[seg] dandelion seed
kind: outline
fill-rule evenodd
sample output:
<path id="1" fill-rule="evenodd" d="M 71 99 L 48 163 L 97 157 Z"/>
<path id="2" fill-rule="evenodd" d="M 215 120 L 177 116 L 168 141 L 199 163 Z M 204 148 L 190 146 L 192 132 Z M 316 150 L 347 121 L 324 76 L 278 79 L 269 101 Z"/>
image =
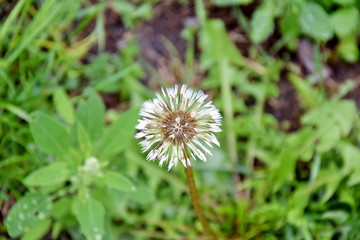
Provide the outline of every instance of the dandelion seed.
<path id="1" fill-rule="evenodd" d="M 134 137 L 144 139 L 140 144 L 144 153 L 150 150 L 147 156 L 147 160 L 152 161 L 158 160 L 161 167 L 164 163 L 168 163 L 168 170 L 177 165 L 180 160 L 185 167 L 191 166 L 190 159 L 206 161 L 206 154 L 212 155 L 208 147 L 212 148 L 212 144 L 220 145 L 213 132 L 221 132 L 221 116 L 218 110 L 211 102 L 205 102 L 207 95 L 201 91 L 193 91 L 185 85 L 181 87 L 176 86 L 173 88 L 167 89 L 157 93 L 155 99 L 146 101 L 140 111 L 141 119 L 136 127 L 139 131 Z"/>

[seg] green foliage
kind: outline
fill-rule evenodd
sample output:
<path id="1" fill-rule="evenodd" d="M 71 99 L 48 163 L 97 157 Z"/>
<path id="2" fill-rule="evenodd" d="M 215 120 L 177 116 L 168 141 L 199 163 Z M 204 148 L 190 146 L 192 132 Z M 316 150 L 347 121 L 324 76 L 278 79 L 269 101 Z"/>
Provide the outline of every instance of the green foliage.
<path id="1" fill-rule="evenodd" d="M 214 4 L 218 6 L 228 6 L 241 5 L 245 5 L 249 4 L 253 2 L 253 0 L 213 0 Z"/>
<path id="2" fill-rule="evenodd" d="M 0 239 L 15 238 L 34 240 L 50 235 L 54 239 L 70 238 L 75 239 L 204 239 L 202 229 L 191 206 L 182 166 L 169 172 L 146 160 L 134 136 L 139 107 L 143 101 L 153 97 L 153 89 L 168 80 L 149 80 L 141 56 L 144 51 L 136 40 L 141 22 L 151 20 L 164 3 L 155 0 L 99 2 L 95 3 L 69 0 L 31 1 L 20 0 L 10 6 L 6 0 L 0 12 L 0 121 L 0 203 L 5 220 L 0 225 Z M 358 87 L 355 80 L 336 81 L 335 88 L 331 85 L 334 81 L 321 77 L 315 82 L 302 71 L 294 59 L 300 38 L 310 38 L 314 43 L 316 72 L 321 75 L 321 61 L 357 63 L 359 59 L 359 2 L 354 0 L 268 0 L 221 0 L 205 1 L 197 0 L 195 6 L 198 23 L 185 29 L 187 43 L 184 80 L 191 86 L 205 90 L 223 115 L 223 132 L 218 136 L 222 148 L 214 150 L 207 163 L 193 162 L 196 181 L 210 226 L 221 239 L 359 239 L 360 130 L 359 111 L 352 97 Z M 108 53 L 108 14 L 122 23 L 125 38 L 119 39 L 120 48 Z M 216 15 L 222 11 L 225 7 L 226 21 Z M 162 64 L 170 64 L 164 57 Z"/>
<path id="3" fill-rule="evenodd" d="M 103 103 L 101 99 L 98 95 L 93 92 L 89 92 L 88 100 L 80 103 L 76 113 L 77 118 L 79 122 L 79 125 L 81 125 L 87 133 L 90 138 L 90 140 L 94 142 L 98 140 L 102 134 L 104 129 L 104 125 L 105 119 L 104 118 L 105 111 Z"/>
<path id="4" fill-rule="evenodd" d="M 46 195 L 40 192 L 36 193 L 28 193 L 20 199 L 12 209 L 6 219 L 5 223 L 8 229 L 8 232 L 11 237 L 16 237 L 20 236 L 23 232 L 27 232 L 39 223 L 44 219 L 46 219 L 49 215 L 52 207 L 51 203 L 51 199 Z"/>
<path id="5" fill-rule="evenodd" d="M 359 34 L 359 30 L 356 26 L 360 23 L 359 15 L 360 7 L 356 1 L 319 1 L 301 0 L 291 1 L 293 0 L 277 1 L 272 0 L 259 2 L 259 4 L 252 13 L 248 20 L 242 11 L 240 7 L 236 15 L 243 28 L 247 33 L 251 41 L 255 44 L 265 43 L 274 34 L 274 29 L 279 28 L 281 37 L 278 42 L 274 47 L 274 50 L 278 50 L 284 46 L 293 51 L 297 50 L 298 40 L 302 35 L 306 35 L 316 42 L 321 42 L 324 44 L 335 38 L 339 41 L 337 54 L 343 59 L 348 62 L 356 62 L 359 57 L 358 42 L 357 37 Z M 220 6 L 241 6 L 243 2 L 229 1 L 224 1 L 221 4 L 216 1 L 214 2 Z"/>
<path id="6" fill-rule="evenodd" d="M 138 118 L 139 108 L 133 108 L 120 116 L 105 132 L 98 142 L 96 151 L 98 155 L 102 158 L 106 159 L 111 156 L 117 154 L 122 151 L 128 146 L 129 142 L 128 140 L 133 138 L 135 130 L 135 123 Z"/>
<path id="7" fill-rule="evenodd" d="M 24 184 L 29 187 L 42 187 L 56 185 L 61 185 L 65 183 L 68 179 L 70 176 L 69 166 L 65 163 L 61 162 L 54 162 L 35 171 L 34 171 L 28 176 L 23 180 Z"/>
<path id="8" fill-rule="evenodd" d="M 273 6 L 268 2 L 264 2 L 262 6 L 258 8 L 257 8 L 252 17 L 251 22 L 251 26 L 250 37 L 252 41 L 256 44 L 260 43 L 267 39 L 273 31 L 274 30 L 273 11 Z"/>
<path id="9" fill-rule="evenodd" d="M 42 112 L 37 112 L 34 115 L 34 119 L 30 123 L 30 130 L 35 142 L 39 148 L 44 152 L 56 156 L 61 156 L 68 151 L 70 144 L 70 135 L 68 131 L 64 125 Z"/>
<path id="10" fill-rule="evenodd" d="M 44 206 L 45 199 L 47 212 L 41 212 L 41 220 L 49 216 L 57 219 L 54 226 L 58 223 L 61 229 L 66 224 L 61 216 L 68 215 L 74 215 L 78 221 L 84 235 L 89 239 L 102 239 L 104 234 L 105 216 L 105 210 L 102 202 L 103 198 L 98 196 L 99 200 L 92 197 L 91 191 L 96 188 L 104 189 L 111 189 L 125 193 L 139 191 L 144 192 L 141 187 L 138 191 L 130 180 L 122 174 L 118 172 L 107 170 L 112 159 L 120 153 L 125 150 L 126 144 L 130 143 L 133 138 L 138 112 L 138 108 L 134 108 L 120 115 L 116 121 L 109 126 L 105 126 L 104 115 L 104 107 L 99 95 L 89 89 L 85 91 L 87 96 L 79 99 L 76 111 L 72 108 L 71 101 L 61 90 L 57 90 L 54 94 L 54 98 L 59 97 L 59 91 L 62 92 L 61 98 L 66 99 L 67 109 L 60 107 L 56 108 L 59 118 L 69 123 L 63 124 L 58 120 L 51 116 L 42 112 L 36 112 L 29 125 L 37 147 L 43 152 L 49 155 L 54 159 L 49 163 L 32 172 L 22 181 L 32 192 L 19 199 L 7 218 L 6 223 L 9 229 L 9 234 L 14 237 L 21 235 L 26 238 L 32 234 L 40 235 L 37 239 L 41 237 L 41 233 L 46 233 L 51 225 L 50 221 L 41 223 L 47 228 L 42 228 L 35 219 Z M 51 212 L 52 199 L 60 198 L 53 203 L 57 208 L 56 212 Z M 69 111 L 77 117 L 72 121 L 68 121 Z M 39 206 L 30 208 L 29 204 L 39 202 Z M 71 204 L 71 208 L 59 205 L 60 203 L 65 204 Z M 30 213 L 24 212 L 26 207 L 31 209 Z M 59 210 L 63 207 L 67 210 Z"/>
<path id="11" fill-rule="evenodd" d="M 354 7 L 350 8 L 343 8 L 339 9 L 332 14 L 331 17 L 332 23 L 334 27 L 334 30 L 338 37 L 341 38 L 356 33 L 357 28 L 357 24 L 359 21 L 359 11 Z"/>
<path id="12" fill-rule="evenodd" d="M 95 199 L 91 198 L 80 199 L 76 206 L 75 215 L 80 225 L 82 231 L 88 240 L 95 240 L 102 239 L 104 234 L 105 210 L 101 203 Z"/>
<path id="13" fill-rule="evenodd" d="M 330 19 L 328 15 L 321 6 L 317 4 L 312 2 L 308 2 L 301 10 L 300 18 L 300 22 L 303 32 L 317 41 L 326 41 L 330 39 L 333 35 L 333 27 L 331 23 Z"/>
<path id="14" fill-rule="evenodd" d="M 59 88 L 54 92 L 54 97 L 53 101 L 54 101 L 55 108 L 60 117 L 65 121 L 70 124 L 72 124 L 73 123 L 75 119 L 73 105 L 69 98 L 67 96 L 64 90 L 65 89 Z"/>
<path id="15" fill-rule="evenodd" d="M 264 112 L 267 100 L 278 97 L 277 84 L 282 63 L 267 55 L 263 58 L 257 55 L 256 61 L 267 67 L 263 70 L 255 67 L 248 60 L 239 64 L 232 60 L 228 54 L 205 59 L 209 62 L 212 58 L 217 61 L 216 65 L 202 65 L 210 72 L 203 82 L 204 87 L 221 87 L 222 100 L 214 102 L 223 110 L 226 140 L 225 146 L 227 157 L 237 164 L 241 163 L 238 170 L 246 175 L 246 180 L 240 184 L 241 188 L 240 193 L 252 192 L 251 202 L 254 206 L 245 208 L 239 206 L 239 212 L 217 212 L 230 218 L 241 219 L 237 230 L 231 234 L 240 234 L 245 239 L 255 239 L 260 238 L 281 239 L 291 236 L 295 239 L 324 239 L 325 231 L 329 239 L 341 233 L 333 229 L 330 223 L 321 223 L 320 219 L 332 214 L 333 210 L 326 207 L 321 208 L 313 199 L 321 199 L 321 204 L 342 204 L 338 200 L 338 192 L 346 178 L 350 176 L 350 172 L 346 171 L 342 173 L 342 156 L 338 154 L 342 147 L 338 144 L 346 139 L 350 140 L 351 131 L 358 122 L 358 111 L 353 101 L 340 99 L 354 86 L 343 83 L 338 94 L 329 101 L 323 92 L 315 87 L 306 79 L 290 73 L 289 78 L 295 89 L 304 112 L 301 118 L 301 128 L 291 133 L 284 134 L 276 120 Z M 318 41 L 329 40 L 333 32 L 330 19 L 323 10 L 319 10 L 320 6 L 311 4 L 302 10 L 305 14 L 293 9 L 295 16 L 305 15 L 306 11 L 323 12 L 315 16 L 327 18 L 327 23 L 318 27 L 313 37 Z M 308 23 L 310 28 L 317 28 L 313 23 L 298 20 L 289 14 L 282 24 L 283 32 L 288 39 L 297 38 L 301 30 L 306 31 L 303 25 Z M 200 36 L 206 39 L 201 46 L 205 55 L 209 50 L 216 51 L 219 40 L 213 41 L 205 27 Z M 311 167 L 309 174 L 299 168 L 303 163 Z M 348 219 L 350 213 L 339 209 L 343 217 Z M 262 29 L 263 39 L 255 43 L 261 43 L 269 34 Z M 338 226 L 346 228 L 346 221 L 337 221 Z M 243 100 L 252 99 L 253 105 L 244 105 Z M 254 158 L 260 162 L 254 171 Z M 357 184 L 356 175 L 352 175 L 352 183 Z M 211 34 L 220 36 L 220 30 Z M 206 25 L 216 20 L 208 19 Z M 258 17 L 255 12 L 251 21 Z M 263 11 L 264 4 L 257 11 Z M 250 35 L 256 31 L 250 28 Z M 222 181 L 215 174 L 216 181 Z M 273 16 L 277 16 L 276 11 L 272 11 Z M 242 139 L 241 143 L 234 139 Z M 264 13 L 258 16 L 264 18 Z M 236 136 L 231 137 L 233 131 Z M 230 182 L 231 175 L 227 175 Z M 227 228 L 225 223 L 223 232 Z M 357 149 L 352 143 L 352 148 Z"/>

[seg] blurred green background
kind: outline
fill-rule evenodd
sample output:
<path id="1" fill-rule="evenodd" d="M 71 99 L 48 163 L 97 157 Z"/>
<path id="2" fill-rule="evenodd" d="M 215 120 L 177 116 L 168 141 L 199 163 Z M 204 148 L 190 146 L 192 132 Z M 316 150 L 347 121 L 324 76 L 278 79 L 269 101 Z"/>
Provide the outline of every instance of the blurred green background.
<path id="1" fill-rule="evenodd" d="M 215 148 L 207 163 L 194 162 L 194 172 L 206 216 L 219 239 L 329 239 L 353 240 L 360 239 L 360 132 L 359 109 L 360 105 L 359 18 L 360 2 L 356 0 L 195 0 L 82 0 L 0 0 L 0 239 L 89 239 L 93 240 L 138 239 L 206 239 L 191 204 L 182 165 L 168 171 L 156 162 L 147 162 L 134 136 L 139 109 L 144 101 L 153 98 L 160 87 L 171 87 L 176 84 L 186 84 L 192 88 L 204 90 L 222 113 L 224 131 L 217 135 L 222 148 Z"/>

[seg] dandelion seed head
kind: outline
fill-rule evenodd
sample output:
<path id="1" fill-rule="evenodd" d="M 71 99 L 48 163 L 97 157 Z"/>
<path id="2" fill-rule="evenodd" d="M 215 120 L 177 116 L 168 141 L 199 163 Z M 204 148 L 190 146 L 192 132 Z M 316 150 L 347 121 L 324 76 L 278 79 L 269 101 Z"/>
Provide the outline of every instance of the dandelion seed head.
<path id="1" fill-rule="evenodd" d="M 161 132 L 165 140 L 169 141 L 174 144 L 178 145 L 189 142 L 193 138 L 196 133 L 196 119 L 192 117 L 189 113 L 182 111 L 177 111 L 173 112 L 169 112 L 162 121 Z"/>
<path id="2" fill-rule="evenodd" d="M 164 163 L 168 163 L 168 169 L 170 169 L 180 161 L 186 167 L 191 165 L 190 159 L 207 161 L 206 155 L 212 155 L 209 149 L 214 144 L 218 146 L 220 145 L 213 132 L 221 132 L 221 115 L 211 101 L 205 102 L 207 95 L 201 91 L 194 91 L 185 85 L 180 87 L 176 85 L 175 87 L 167 89 L 161 89 L 161 92 L 156 92 L 156 99 L 145 101 L 140 112 L 141 119 L 136 127 L 138 133 L 134 136 L 139 139 L 143 139 L 140 143 L 143 153 L 148 151 L 147 160 L 152 161 L 158 160 L 161 167 Z"/>

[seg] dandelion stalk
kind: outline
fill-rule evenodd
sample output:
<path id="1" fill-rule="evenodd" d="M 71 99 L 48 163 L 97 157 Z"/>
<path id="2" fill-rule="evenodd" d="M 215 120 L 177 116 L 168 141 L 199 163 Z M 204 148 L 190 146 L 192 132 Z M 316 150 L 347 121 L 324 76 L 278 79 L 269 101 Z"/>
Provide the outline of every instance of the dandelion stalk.
<path id="1" fill-rule="evenodd" d="M 191 196 L 191 200 L 195 210 L 196 214 L 204 229 L 204 232 L 208 235 L 210 239 L 215 240 L 216 236 L 209 226 L 208 222 L 203 212 L 200 202 L 197 190 L 195 183 L 193 174 L 192 169 L 192 167 L 186 167 L 185 170 L 186 175 L 188 183 L 189 191 Z"/>
<path id="2" fill-rule="evenodd" d="M 147 156 L 147 160 L 152 161 L 159 161 L 160 166 L 168 162 L 168 171 L 180 161 L 184 165 L 192 202 L 196 213 L 203 227 L 205 232 L 212 240 L 216 239 L 215 235 L 211 230 L 201 207 L 191 167 L 191 160 L 199 159 L 205 162 L 207 161 L 206 155 L 213 155 L 209 149 L 214 145 L 221 146 L 214 134 L 221 131 L 221 116 L 218 109 L 213 105 L 211 101 L 205 102 L 207 95 L 201 91 L 193 91 L 184 85 L 181 87 L 176 86 L 167 90 L 162 89 L 161 93 L 156 93 L 156 98 L 145 102 L 140 112 L 141 119 L 136 127 L 139 130 L 135 137 L 145 139 L 140 143 L 143 152 L 149 151 Z"/>

